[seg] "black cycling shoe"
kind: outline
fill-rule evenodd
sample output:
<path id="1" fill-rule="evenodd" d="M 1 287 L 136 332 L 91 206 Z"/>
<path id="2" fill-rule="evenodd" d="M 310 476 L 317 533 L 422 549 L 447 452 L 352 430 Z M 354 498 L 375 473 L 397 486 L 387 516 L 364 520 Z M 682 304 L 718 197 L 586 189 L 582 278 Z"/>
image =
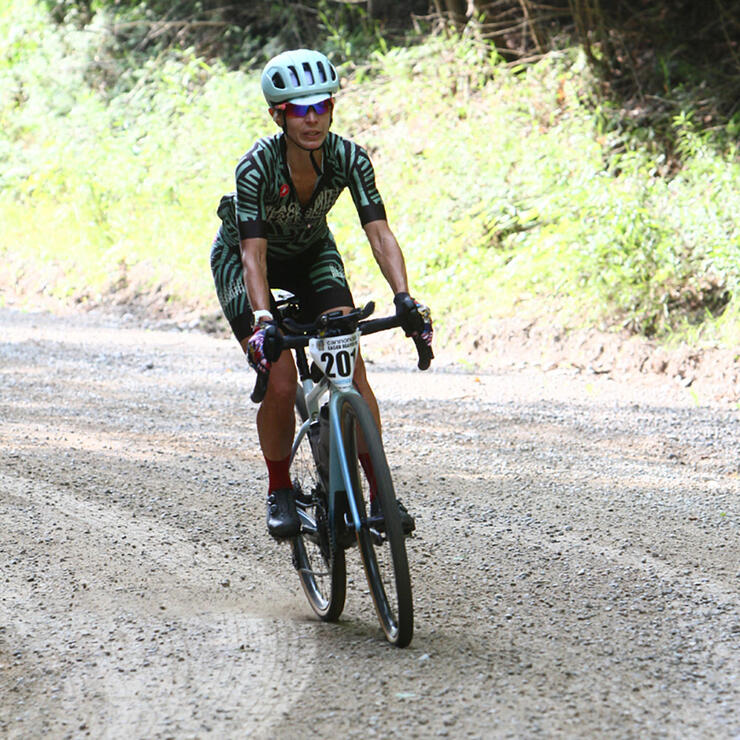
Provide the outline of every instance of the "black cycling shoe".
<path id="1" fill-rule="evenodd" d="M 283 488 L 269 493 L 267 499 L 267 525 L 269 533 L 275 538 L 280 539 L 298 536 L 300 529 L 300 523 L 296 508 L 294 491 L 290 488 Z"/>
<path id="2" fill-rule="evenodd" d="M 414 518 L 408 511 L 399 498 L 397 501 L 403 534 L 408 535 L 414 531 L 416 527 Z M 371 517 L 380 516 L 382 513 L 376 497 L 371 503 Z M 380 522 L 375 528 L 379 531 L 384 531 L 385 527 L 384 522 Z"/>

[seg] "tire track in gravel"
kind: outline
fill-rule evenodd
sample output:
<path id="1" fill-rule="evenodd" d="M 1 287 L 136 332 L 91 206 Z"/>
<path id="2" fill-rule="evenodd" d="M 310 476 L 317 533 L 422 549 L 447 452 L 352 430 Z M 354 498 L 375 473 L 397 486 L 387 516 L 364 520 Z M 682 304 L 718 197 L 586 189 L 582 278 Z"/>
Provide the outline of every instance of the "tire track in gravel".
<path id="1" fill-rule="evenodd" d="M 270 724 L 288 711 L 290 695 L 278 691 L 291 673 L 296 638 L 302 627 L 275 616 L 273 607 L 253 595 L 271 592 L 278 603 L 286 594 L 268 582 L 231 583 L 223 579 L 224 565 L 254 573 L 244 558 L 213 543 L 194 543 L 175 527 L 131 514 L 117 506 L 104 507 L 37 480 L 0 473 L 0 485 L 7 508 L 0 518 L 4 533 L 1 549 L 7 559 L 0 609 L 3 619 L 0 659 L 5 669 L 14 660 L 16 681 L 5 698 L 13 698 L 36 682 L 51 682 L 51 702 L 38 705 L 29 700 L 24 711 L 14 717 L 11 736 L 24 737 L 62 730 L 99 737 L 179 737 L 206 734 L 268 736 Z M 34 557 L 23 548 L 13 553 L 13 543 L 22 538 L 45 542 L 51 555 L 28 576 L 28 561 L 17 578 L 12 566 L 21 558 Z M 300 650 L 310 665 L 315 653 L 315 643 L 304 639 Z M 293 690 L 300 690 L 307 678 L 289 677 Z M 65 534 L 62 547 L 53 547 L 60 531 Z M 22 516 L 8 516 L 14 510 Z"/>

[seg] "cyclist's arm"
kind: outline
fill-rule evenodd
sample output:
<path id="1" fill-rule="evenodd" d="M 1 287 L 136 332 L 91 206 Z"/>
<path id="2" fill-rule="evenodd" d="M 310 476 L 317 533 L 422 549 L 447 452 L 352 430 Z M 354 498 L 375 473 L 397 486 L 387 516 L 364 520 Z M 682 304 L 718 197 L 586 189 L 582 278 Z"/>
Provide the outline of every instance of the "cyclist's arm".
<path id="1" fill-rule="evenodd" d="M 256 237 L 243 239 L 240 241 L 243 276 L 250 305 L 253 311 L 260 310 L 270 310 L 270 293 L 267 275 L 267 242 L 265 238 Z"/>
<path id="2" fill-rule="evenodd" d="M 394 293 L 408 292 L 408 283 L 404 257 L 395 237 L 385 219 L 371 221 L 363 225 L 364 229 L 371 246 L 374 257 L 380 267 L 381 271 Z"/>

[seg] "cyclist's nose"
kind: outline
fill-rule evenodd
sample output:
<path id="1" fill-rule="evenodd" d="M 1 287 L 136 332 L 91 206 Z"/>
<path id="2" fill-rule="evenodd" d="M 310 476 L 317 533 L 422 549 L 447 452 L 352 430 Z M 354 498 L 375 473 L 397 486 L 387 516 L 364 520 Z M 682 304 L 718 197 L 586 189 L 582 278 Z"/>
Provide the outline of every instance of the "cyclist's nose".
<path id="1" fill-rule="evenodd" d="M 306 114 L 305 119 L 310 122 L 314 123 L 318 120 L 318 116 L 313 106 L 311 106 Z"/>

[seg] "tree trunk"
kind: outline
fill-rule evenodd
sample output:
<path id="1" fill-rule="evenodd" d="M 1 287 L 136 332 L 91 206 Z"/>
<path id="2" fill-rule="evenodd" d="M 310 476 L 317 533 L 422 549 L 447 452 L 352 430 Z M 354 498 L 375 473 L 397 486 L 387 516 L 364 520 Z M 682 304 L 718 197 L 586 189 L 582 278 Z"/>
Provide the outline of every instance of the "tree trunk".
<path id="1" fill-rule="evenodd" d="M 468 8 L 468 4 L 467 0 L 445 0 L 446 10 L 452 25 L 458 30 L 463 28 L 467 21 L 466 13 Z"/>

